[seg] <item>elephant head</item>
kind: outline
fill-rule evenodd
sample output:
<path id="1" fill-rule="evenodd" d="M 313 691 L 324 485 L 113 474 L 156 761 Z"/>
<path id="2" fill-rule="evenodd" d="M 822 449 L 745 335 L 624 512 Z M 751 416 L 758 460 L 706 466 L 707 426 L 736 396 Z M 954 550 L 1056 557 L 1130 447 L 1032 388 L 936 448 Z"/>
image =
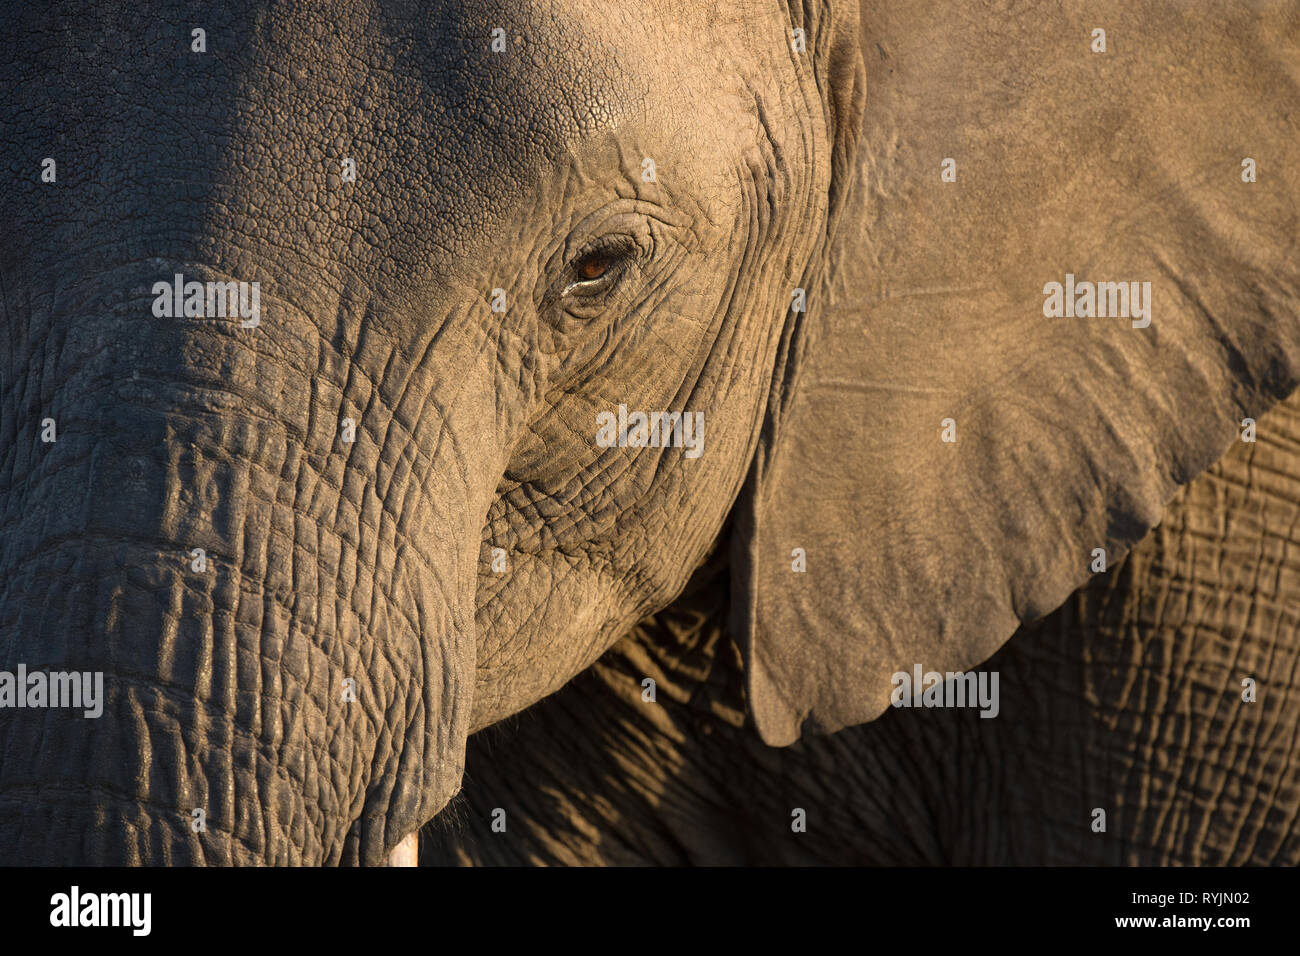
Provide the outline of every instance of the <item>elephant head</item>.
<path id="1" fill-rule="evenodd" d="M 1108 13 L 1109 50 L 1094 52 L 1084 5 L 1053 5 L 1033 17 L 891 3 L 753 2 L 673 10 L 644 2 L 410 3 L 373 1 L 85 15 L 74 6 L 8 12 L 0 54 L 10 67 L 0 275 L 4 312 L 0 671 L 104 675 L 100 717 L 48 705 L 0 710 L 0 859 L 31 861 L 381 863 L 458 789 L 467 736 L 555 692 L 638 621 L 669 604 L 709 557 L 728 560 L 755 724 L 769 744 L 874 718 L 887 704 L 893 670 L 970 666 L 1083 582 L 1095 547 L 1116 555 L 1153 525 L 1167 499 L 1297 381 L 1295 132 L 1294 83 L 1277 39 L 1295 40 L 1285 4 L 1235 11 L 1217 34 L 1165 3 Z M 1129 285 L 1134 322 L 1075 302 L 1075 280 Z M 1258 162 L 1258 182 L 1243 182 L 1242 157 Z"/>

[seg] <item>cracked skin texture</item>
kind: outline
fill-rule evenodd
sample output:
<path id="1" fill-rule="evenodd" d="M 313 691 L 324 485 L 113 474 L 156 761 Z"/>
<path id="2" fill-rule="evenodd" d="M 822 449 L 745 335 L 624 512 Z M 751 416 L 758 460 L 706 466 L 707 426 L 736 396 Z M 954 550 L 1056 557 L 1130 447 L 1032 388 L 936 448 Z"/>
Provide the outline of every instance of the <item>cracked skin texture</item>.
<path id="1" fill-rule="evenodd" d="M 572 687 L 597 694 L 591 710 L 566 691 L 516 726 L 539 726 L 573 700 L 564 745 L 593 752 L 573 767 L 541 745 L 516 757 L 510 787 L 562 793 L 551 770 L 592 784 L 561 817 L 605 845 L 638 802 L 693 819 L 721 806 L 729 823 L 685 827 L 646 811 L 622 840 L 646 858 L 776 852 L 746 848 L 791 802 L 782 788 L 849 776 L 861 785 L 834 809 L 814 794 L 807 848 L 862 819 L 906 819 L 872 845 L 885 859 L 985 859 L 1007 852 L 1067 857 L 1080 767 L 1112 783 L 1109 838 L 1086 845 L 1105 859 L 1290 859 L 1294 806 L 1286 712 L 1278 700 L 1293 624 L 1270 595 L 1288 583 L 1235 544 L 1255 506 L 1222 490 L 1224 520 L 1152 560 L 1187 569 L 1188 600 L 1127 550 L 1156 525 L 1173 495 L 1232 448 L 1241 418 L 1263 416 L 1300 383 L 1295 2 L 1230 4 L 1212 31 L 1176 1 L 1041 3 L 810 2 L 664 5 L 654 1 L 245 3 L 205 12 L 208 53 L 190 53 L 190 9 L 14 3 L 0 20 L 6 103 L 0 198 L 0 666 L 105 671 L 105 716 L 95 725 L 56 710 L 0 713 L 0 858 L 8 862 L 374 864 L 439 813 L 462 784 L 467 738 L 555 694 L 648 617 L 665 612 Z M 1000 719 L 920 713 L 917 746 L 887 744 L 903 717 L 885 709 L 892 670 L 972 668 L 1061 604 L 1079 625 L 1008 644 Z M 1140 333 L 1121 320 L 1043 321 L 1039 289 L 1066 274 L 1153 283 L 1153 323 Z M 617 405 L 704 413 L 706 454 L 594 446 L 594 415 Z M 259 281 L 264 315 L 255 331 L 216 317 L 152 318 L 149 288 L 180 271 L 190 280 Z M 659 668 L 663 701 L 707 687 L 708 717 L 619 736 L 627 682 Z M 564 299 L 578 257 L 614 238 L 621 263 L 605 293 Z M 1137 589 L 1072 599 L 1098 545 Z M 1260 668 L 1261 703 L 1230 708 L 1221 694 L 1229 662 Z M 1008 811 L 994 823 L 963 817 L 1001 779 Z M 739 805 L 708 774 L 719 765 L 756 779 Z M 1088 52 L 1091 18 L 1108 18 L 1114 55 Z M 508 21 L 509 55 L 487 52 L 495 21 Z M 1040 721 L 1059 685 L 1073 712 Z M 1245 186 L 1238 163 L 1249 150 L 1262 178 Z M 935 440 L 947 415 L 960 423 L 956 445 Z M 807 548 L 809 574 L 789 573 L 794 546 Z M 861 761 L 839 750 L 856 738 L 875 741 Z M 943 157 L 957 157 L 957 184 L 938 181 Z M 489 800 L 470 767 L 464 801 Z M 37 178 L 47 155 L 59 159 L 57 184 Z M 57 444 L 38 440 L 45 416 L 59 423 Z M 1040 827 L 1022 843 L 1003 835 L 1011 825 Z M 489 570 L 494 547 L 506 551 L 508 574 Z M 1212 729 L 1247 738 L 1214 747 Z"/>
<path id="2" fill-rule="evenodd" d="M 1241 443 L 1177 495 L 1160 524 L 1124 559 L 1074 594 L 1060 609 L 1022 630 L 978 669 L 1000 672 L 1000 716 L 981 720 L 976 709 L 891 710 L 874 722 L 776 749 L 763 745 L 746 713 L 742 655 L 726 632 L 726 584 L 706 572 L 679 605 L 642 625 L 560 693 L 470 741 L 463 792 L 425 833 L 421 863 L 495 865 L 1295 865 L 1300 862 L 1300 476 L 1300 397 L 1298 392 L 1259 421 L 1257 443 Z M 657 703 L 643 702 L 640 681 L 649 676 L 657 683 Z M 491 833 L 492 809 L 507 810 L 507 833 Z M 807 832 L 791 832 L 791 809 L 806 809 Z M 1090 830 L 1095 806 L 1107 810 L 1106 833 Z M 1242 703 L 1243 677 L 1256 681 L 1257 702 Z"/>

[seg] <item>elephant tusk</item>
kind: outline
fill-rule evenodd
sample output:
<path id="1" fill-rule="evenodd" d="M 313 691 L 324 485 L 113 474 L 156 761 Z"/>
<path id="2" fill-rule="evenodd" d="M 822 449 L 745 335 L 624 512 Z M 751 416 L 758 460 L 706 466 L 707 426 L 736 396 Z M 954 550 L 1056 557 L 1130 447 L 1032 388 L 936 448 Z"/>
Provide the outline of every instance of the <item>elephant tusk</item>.
<path id="1" fill-rule="evenodd" d="M 385 865 L 392 867 L 414 867 L 418 865 L 418 830 L 407 835 L 389 854 Z"/>

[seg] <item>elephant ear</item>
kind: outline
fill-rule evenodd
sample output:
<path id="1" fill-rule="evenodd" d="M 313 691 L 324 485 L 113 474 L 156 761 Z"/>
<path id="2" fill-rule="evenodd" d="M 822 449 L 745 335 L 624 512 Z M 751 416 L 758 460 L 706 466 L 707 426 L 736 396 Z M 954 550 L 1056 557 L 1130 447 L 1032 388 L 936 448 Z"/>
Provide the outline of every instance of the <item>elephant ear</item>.
<path id="1" fill-rule="evenodd" d="M 732 622 L 746 655 L 751 707 L 759 732 L 769 744 L 790 744 L 805 727 L 826 732 L 875 718 L 888 705 L 894 672 L 967 670 L 989 657 L 1019 626 L 1054 610 L 1091 575 L 1099 548 L 1112 563 L 1156 524 L 1175 490 L 1217 460 L 1253 420 L 1294 389 L 1300 369 L 1300 89 L 1300 16 L 1295 3 L 1200 4 L 1067 0 L 1015 15 L 999 6 L 975 14 L 951 3 L 863 3 L 859 31 L 868 92 L 861 116 L 843 118 L 839 138 L 861 133 L 835 173 L 845 196 L 805 313 L 792 313 L 757 453 L 734 517 Z M 1065 284 L 1139 282 L 1127 317 L 1057 315 L 1050 283 Z"/>

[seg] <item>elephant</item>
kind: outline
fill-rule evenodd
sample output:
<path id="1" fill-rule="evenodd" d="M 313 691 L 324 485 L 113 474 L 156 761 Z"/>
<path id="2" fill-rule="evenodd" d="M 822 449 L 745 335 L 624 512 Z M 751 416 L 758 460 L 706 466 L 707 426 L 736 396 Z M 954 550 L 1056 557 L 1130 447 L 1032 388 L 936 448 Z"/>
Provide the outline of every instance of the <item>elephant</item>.
<path id="1" fill-rule="evenodd" d="M 1295 863 L 1300 857 L 1300 719 L 1293 561 L 1300 448 L 1298 4 L 1272 0 L 1199 8 L 1170 0 L 1058 3 L 739 0 L 730 5 L 473 0 L 244 0 L 217 8 L 161 0 L 142 9 L 6 3 L 0 34 L 5 99 L 0 284 L 6 352 L 0 363 L 0 862 L 50 864 L 380 865 L 387 863 Z"/>

